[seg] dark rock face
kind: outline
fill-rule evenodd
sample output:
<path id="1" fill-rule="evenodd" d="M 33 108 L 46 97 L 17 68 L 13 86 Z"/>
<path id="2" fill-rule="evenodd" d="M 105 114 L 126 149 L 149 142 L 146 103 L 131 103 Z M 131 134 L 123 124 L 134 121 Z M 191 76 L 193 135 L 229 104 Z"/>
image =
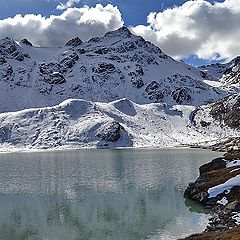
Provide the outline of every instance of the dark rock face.
<path id="1" fill-rule="evenodd" d="M 239 165 L 234 165 L 235 161 L 240 159 L 240 151 L 232 151 L 224 155 L 224 157 L 215 159 L 209 163 L 204 165 L 200 167 L 200 176 L 194 183 L 190 183 L 184 194 L 184 197 L 191 199 L 206 206 L 211 208 L 213 211 L 213 215 L 207 228 L 207 231 L 225 231 L 234 227 L 236 227 L 236 222 L 233 216 L 240 212 L 240 187 L 237 183 L 227 190 L 220 191 L 217 195 L 210 198 L 208 191 L 209 189 L 222 184 L 235 177 L 240 175 L 240 170 Z M 232 163 L 232 166 L 227 168 L 227 163 Z M 224 198 L 225 203 L 222 203 Z"/>
<path id="2" fill-rule="evenodd" d="M 105 38 L 106 36 L 108 37 L 112 37 L 113 35 L 116 36 L 126 37 L 128 38 L 132 36 L 132 34 L 127 27 L 124 26 L 116 30 L 112 31 L 111 31 L 105 34 Z"/>
<path id="3" fill-rule="evenodd" d="M 65 82 L 67 82 L 66 81 L 62 72 L 60 69 L 60 65 L 56 63 L 43 63 L 39 65 L 39 67 L 40 79 L 45 82 L 51 84 L 61 84 Z"/>
<path id="4" fill-rule="evenodd" d="M 240 56 L 238 56 L 230 62 L 230 67 L 226 69 L 221 80 L 221 81 L 225 83 L 225 85 L 240 85 Z"/>
<path id="5" fill-rule="evenodd" d="M 147 96 L 151 101 L 158 102 L 165 100 L 166 98 L 170 99 L 173 103 L 182 104 L 188 104 L 192 102 L 192 96 L 194 92 L 198 92 L 199 93 L 200 91 L 204 92 L 206 88 L 200 81 L 197 81 L 187 76 L 183 76 L 179 74 L 175 74 L 170 77 L 164 78 L 157 82 L 158 81 L 153 81 L 149 83 L 145 89 Z M 194 89 L 189 88 L 190 83 L 193 88 Z"/>
<path id="6" fill-rule="evenodd" d="M 30 55 L 22 50 L 13 39 L 7 37 L 1 40 L 0 41 L 0 55 L 3 57 L 11 59 L 15 59 L 19 61 L 23 61 L 26 58 L 30 58 Z"/>
<path id="7" fill-rule="evenodd" d="M 215 119 L 225 123 L 228 126 L 235 129 L 239 129 L 240 127 L 240 94 L 234 94 L 236 95 L 229 96 L 215 103 L 211 106 L 211 110 L 210 113 L 213 117 Z"/>
<path id="8" fill-rule="evenodd" d="M 131 77 L 131 82 L 133 86 L 139 89 L 140 88 L 144 86 L 144 83 L 142 77 L 144 74 L 143 68 L 139 65 L 136 65 L 135 71 L 132 71 L 127 74 Z"/>
<path id="9" fill-rule="evenodd" d="M 228 67 L 229 64 L 227 63 L 224 64 L 220 63 L 215 63 L 217 64 L 213 64 L 201 66 L 198 68 L 202 70 L 200 73 L 203 78 L 216 81 L 217 80 L 222 77 L 222 76 Z"/>
<path id="10" fill-rule="evenodd" d="M 63 75 L 64 74 L 58 73 L 60 72 L 55 72 L 50 74 L 48 79 L 47 80 L 48 83 L 53 84 L 61 84 L 66 82 L 66 80 Z"/>
<path id="11" fill-rule="evenodd" d="M 109 74 L 113 73 L 116 69 L 114 65 L 110 63 L 102 63 L 98 64 L 98 67 L 93 69 L 93 73 L 94 72 L 98 74 Z"/>
<path id="12" fill-rule="evenodd" d="M 5 64 L 3 63 L 7 63 L 6 59 L 4 57 L 0 57 L 0 65 Z"/>
<path id="13" fill-rule="evenodd" d="M 214 127 L 211 129 L 219 129 L 219 127 L 228 127 L 238 131 L 240 128 L 240 93 L 234 94 L 226 97 L 220 100 L 210 104 L 201 106 L 197 108 L 192 114 L 191 119 L 193 125 L 201 131 L 210 130 L 212 125 Z M 229 143 L 234 139 L 227 139 L 219 140 L 217 144 L 211 148 L 217 149 L 224 148 L 225 144 L 227 148 L 228 141 Z M 209 119 L 206 123 L 206 115 Z M 235 139 L 239 138 L 236 134 Z M 235 146 L 240 145 L 236 142 Z M 231 131 L 231 129 L 228 130 Z M 216 131 L 218 130 L 213 130 Z"/>
<path id="14" fill-rule="evenodd" d="M 110 84 L 113 86 L 117 86 L 123 82 L 125 81 L 123 73 L 113 64 L 108 62 L 100 62 L 92 67 L 92 71 L 91 78 L 93 82 L 97 83 L 101 86 L 105 85 Z"/>
<path id="15" fill-rule="evenodd" d="M 63 72 L 67 71 L 67 69 L 72 68 L 76 63 L 79 59 L 79 56 L 75 53 L 74 52 L 66 56 L 62 59 L 61 59 L 60 63 L 60 67 Z"/>
<path id="16" fill-rule="evenodd" d="M 76 63 L 79 59 L 79 57 L 75 52 L 71 52 L 63 56 L 62 59 L 58 62 L 54 62 L 46 63 L 44 62 L 38 65 L 39 70 L 40 80 L 44 81 L 45 83 L 52 84 L 61 84 L 66 82 L 66 80 L 64 74 L 72 68 Z"/>
<path id="17" fill-rule="evenodd" d="M 195 234 L 191 236 L 184 238 L 184 240 L 239 240 L 240 232 L 240 227 L 235 227 L 231 229 L 223 232 L 222 231 L 210 232 L 206 232 L 199 234 Z"/>
<path id="18" fill-rule="evenodd" d="M 82 44 L 82 40 L 78 37 L 77 37 L 75 38 L 74 38 L 70 40 L 64 45 L 69 46 L 75 47 L 78 46 Z"/>
<path id="19" fill-rule="evenodd" d="M 1 80 L 7 81 L 12 80 L 14 73 L 13 69 L 11 65 L 9 63 L 5 62 L 5 63 L 0 64 L 0 78 L 1 76 L 0 80 L 3 79 Z M 3 62 L 5 61 L 3 60 L 2 60 Z"/>
<path id="20" fill-rule="evenodd" d="M 21 42 L 21 43 L 25 45 L 33 47 L 31 46 L 33 46 L 31 42 L 30 41 L 26 39 L 22 39 Z"/>
<path id="21" fill-rule="evenodd" d="M 154 81 L 153 81 L 146 87 L 145 91 L 147 92 L 148 96 L 149 99 L 154 101 L 155 102 L 160 102 L 158 101 L 164 98 L 164 93 L 165 93 L 164 89 L 162 89 L 160 84 L 158 82 Z"/>
<path id="22" fill-rule="evenodd" d="M 176 103 L 181 104 L 184 102 L 189 102 L 193 99 L 192 98 L 190 94 L 189 95 L 190 89 L 186 88 L 178 88 L 172 92 L 172 97 L 173 99 Z"/>
<path id="23" fill-rule="evenodd" d="M 212 162 L 202 165 L 199 169 L 200 175 L 207 173 L 211 171 L 222 169 L 226 167 L 226 160 L 225 162 L 223 158 L 218 158 L 211 161 Z"/>
<path id="24" fill-rule="evenodd" d="M 98 134 L 97 137 L 98 137 L 102 140 L 108 142 L 116 142 L 120 139 L 121 135 L 121 130 L 125 130 L 124 129 L 118 122 L 112 122 L 110 125 L 106 126 L 106 130 L 105 128 L 104 131 Z"/>
<path id="25" fill-rule="evenodd" d="M 217 204 L 217 201 L 221 200 L 223 197 L 227 197 L 228 201 L 235 197 L 236 189 L 232 188 L 230 192 L 228 193 L 223 192 L 213 198 L 209 198 L 208 190 L 211 188 L 224 183 L 228 180 L 240 174 L 240 169 L 236 168 L 237 171 L 231 171 L 235 168 L 226 168 L 226 163 L 233 161 L 239 157 L 240 157 L 240 152 L 239 154 L 232 156 L 229 154 L 222 158 L 218 158 L 213 160 L 209 163 L 204 165 L 199 168 L 200 174 L 199 178 L 193 183 L 190 183 L 184 194 L 184 197 L 189 198 L 197 202 L 207 205 L 213 206 Z M 240 194 L 239 199 L 240 201 Z"/>

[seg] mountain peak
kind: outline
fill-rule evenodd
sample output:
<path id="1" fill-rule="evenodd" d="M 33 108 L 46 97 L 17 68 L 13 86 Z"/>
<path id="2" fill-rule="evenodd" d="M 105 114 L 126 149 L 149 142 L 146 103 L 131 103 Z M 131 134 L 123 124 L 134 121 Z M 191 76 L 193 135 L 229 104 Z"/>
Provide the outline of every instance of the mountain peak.
<path id="1" fill-rule="evenodd" d="M 32 46 L 34 45 L 27 39 L 25 38 L 20 41 L 20 42 L 25 45 L 33 47 Z"/>
<path id="2" fill-rule="evenodd" d="M 73 47 L 78 46 L 82 44 L 82 40 L 78 37 L 76 37 L 68 41 L 65 45 L 68 46 L 72 46 Z"/>
<path id="3" fill-rule="evenodd" d="M 123 36 L 127 37 L 131 37 L 133 35 L 127 27 L 123 26 L 123 27 L 116 29 L 118 30 L 111 31 L 105 34 L 105 36 L 119 36 L 123 37 Z"/>
<path id="4" fill-rule="evenodd" d="M 233 59 L 230 63 L 232 64 L 230 65 L 236 65 L 240 63 L 240 56 L 237 56 L 237 57 Z"/>

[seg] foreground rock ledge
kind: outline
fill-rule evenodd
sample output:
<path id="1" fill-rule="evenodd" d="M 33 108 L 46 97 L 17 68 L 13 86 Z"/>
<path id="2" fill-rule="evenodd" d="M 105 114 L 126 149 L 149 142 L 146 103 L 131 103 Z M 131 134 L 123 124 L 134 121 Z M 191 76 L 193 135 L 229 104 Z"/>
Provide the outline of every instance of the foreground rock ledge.
<path id="1" fill-rule="evenodd" d="M 186 238 L 183 239 L 188 240 L 239 240 L 240 238 L 240 227 L 239 227 L 223 232 L 205 232 L 201 234 L 195 234 Z"/>
<path id="2" fill-rule="evenodd" d="M 208 226 L 204 233 L 190 236 L 184 239 L 190 240 L 192 239 L 196 240 L 198 239 L 209 240 L 227 240 L 236 239 L 240 240 L 240 151 L 239 150 L 227 152 L 223 157 L 217 158 L 199 168 L 200 175 L 194 183 L 190 183 L 184 194 L 184 197 L 195 201 L 212 210 L 213 215 Z"/>

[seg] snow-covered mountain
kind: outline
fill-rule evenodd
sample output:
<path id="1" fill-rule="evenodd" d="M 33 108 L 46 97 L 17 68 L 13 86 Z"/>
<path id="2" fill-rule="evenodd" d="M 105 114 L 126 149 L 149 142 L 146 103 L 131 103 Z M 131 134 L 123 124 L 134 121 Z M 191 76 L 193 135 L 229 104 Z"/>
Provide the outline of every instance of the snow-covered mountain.
<path id="1" fill-rule="evenodd" d="M 172 106 L 162 103 L 138 104 L 126 99 L 117 100 L 109 103 L 102 103 L 76 99 L 69 99 L 58 105 L 52 107 L 29 109 L 16 112 L 4 113 L 0 114 L 0 149 L 23 148 L 31 149 L 38 148 L 55 148 L 59 149 L 74 148 L 89 148 L 142 147 L 170 147 L 182 145 L 192 145 L 209 142 L 216 142 L 227 137 L 240 135 L 239 122 L 239 96 L 232 96 L 216 103 L 200 107 L 196 111 L 194 106 L 176 105 Z M 224 115 L 220 116 L 217 111 L 222 111 L 218 106 L 226 103 L 227 103 Z M 235 119 L 229 120 L 234 110 L 236 112 Z"/>
<path id="2" fill-rule="evenodd" d="M 194 144 L 205 141 L 210 141 L 219 137 L 219 133 L 210 131 L 202 132 L 196 127 L 192 125 L 191 118 L 191 113 L 195 108 L 191 106 L 182 106 L 180 105 L 172 107 L 162 103 L 142 104 L 137 104 L 125 99 L 118 100 L 108 103 L 93 102 L 82 100 L 73 99 L 67 100 L 60 104 L 53 107 L 30 109 L 17 112 L 4 113 L 0 114 L 0 140 L 1 148 L 5 149 L 10 147 L 21 148 L 72 148 L 112 147 L 173 147 L 173 146 Z"/>
<path id="3" fill-rule="evenodd" d="M 214 103 L 209 104 L 201 106 L 197 108 L 192 112 L 191 116 L 191 120 L 193 128 L 202 134 L 211 134 L 219 137 L 216 138 L 216 143 L 224 142 L 228 139 L 233 138 L 239 138 L 240 134 L 240 94 L 233 94 L 222 99 Z"/>
<path id="4" fill-rule="evenodd" d="M 199 69 L 203 71 L 205 73 L 204 77 L 211 81 L 216 81 L 218 82 L 217 86 L 222 88 L 226 90 L 227 91 L 234 93 L 239 93 L 240 91 L 240 57 L 238 56 L 232 60 L 228 63 L 218 63 L 199 67 Z M 211 82 L 207 81 L 204 81 L 212 85 Z"/>
<path id="5" fill-rule="evenodd" d="M 237 57 L 231 61 L 228 66 L 220 80 L 220 82 L 222 82 L 224 86 L 231 86 L 232 88 L 239 89 L 240 87 L 240 57 Z"/>
<path id="6" fill-rule="evenodd" d="M 222 97 L 227 95 L 226 91 L 216 88 L 210 86 L 203 81 L 206 76 L 202 70 L 196 68 L 175 60 L 165 54 L 156 46 L 146 41 L 141 37 L 133 35 L 125 26 L 115 31 L 109 32 L 102 37 L 98 37 L 91 39 L 87 42 L 83 42 L 78 38 L 70 40 L 64 47 L 52 48 L 47 48 L 35 47 L 25 39 L 18 43 L 9 38 L 0 39 L 0 86 L 1 90 L 0 101 L 0 112 L 14 111 L 32 107 L 42 107 L 57 104 L 69 98 L 79 98 L 91 101 L 108 102 L 123 98 L 127 98 L 137 103 L 164 102 L 168 104 L 177 104 L 198 105 L 217 100 Z"/>
<path id="7" fill-rule="evenodd" d="M 217 81 L 222 77 L 224 73 L 230 65 L 229 63 L 215 63 L 217 64 L 212 64 L 200 66 L 199 69 L 204 73 L 204 77 L 209 80 L 216 81 Z"/>
<path id="8" fill-rule="evenodd" d="M 193 145 L 205 142 L 211 142 L 219 139 L 239 135 L 239 128 L 230 126 L 225 118 L 221 119 L 215 118 L 211 111 L 221 98 L 229 96 L 233 88 L 224 87 L 224 82 L 216 78 L 224 72 L 222 79 L 228 74 L 233 77 L 234 68 L 231 64 L 217 68 L 213 67 L 196 68 L 175 60 L 163 53 L 158 47 L 138 36 L 133 35 L 127 28 L 123 27 L 113 32 L 109 32 L 102 37 L 97 37 L 83 43 L 79 38 L 71 39 L 64 47 L 46 48 L 33 46 L 27 39 L 17 42 L 10 38 L 0 39 L 0 149 L 12 148 L 57 148 L 126 147 L 167 147 L 183 145 Z M 205 69 L 213 69 L 211 73 Z M 238 106 L 235 111 L 239 115 Z"/>
<path id="9" fill-rule="evenodd" d="M 201 126 L 204 128 L 214 127 L 216 131 L 221 132 L 224 128 L 225 127 L 229 127 L 232 129 L 236 129 L 240 130 L 240 94 L 233 94 L 218 101 L 214 103 L 198 107 L 194 112 L 193 117 L 193 121 L 195 125 L 199 127 Z M 216 128 L 218 127 L 219 129 Z"/>

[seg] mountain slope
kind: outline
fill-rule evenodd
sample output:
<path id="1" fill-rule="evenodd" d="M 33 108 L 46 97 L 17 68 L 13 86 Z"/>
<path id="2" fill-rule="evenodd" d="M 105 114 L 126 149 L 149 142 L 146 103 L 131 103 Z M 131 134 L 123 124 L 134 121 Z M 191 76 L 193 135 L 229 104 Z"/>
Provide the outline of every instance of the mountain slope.
<path id="1" fill-rule="evenodd" d="M 216 143 L 220 143 L 229 142 L 228 139 L 232 141 L 239 138 L 240 134 L 240 94 L 233 94 L 218 101 L 214 103 L 198 107 L 197 109 L 192 112 L 191 116 L 191 120 L 193 127 L 197 131 L 202 134 L 211 134 L 217 136 Z"/>
<path id="2" fill-rule="evenodd" d="M 157 47 L 138 36 L 132 35 L 126 26 L 115 31 L 111 32 L 100 38 L 93 38 L 87 42 L 83 42 L 78 38 L 70 40 L 64 47 L 58 48 L 47 48 L 33 47 L 26 39 L 18 43 L 9 38 L 2 39 L 0 42 L 0 85 L 1 89 L 0 102 L 0 112 L 14 111 L 32 107 L 42 107 L 57 104 L 69 98 L 80 98 L 91 101 L 109 102 L 115 100 L 123 98 L 127 98 L 137 103 L 164 102 L 171 105 L 175 104 L 198 105 L 214 101 L 228 94 L 227 91 L 218 88 L 214 88 L 203 82 L 204 76 L 202 71 L 196 68 L 174 60 L 165 54 Z"/>
<path id="3" fill-rule="evenodd" d="M 130 147 L 171 147 L 175 146 L 197 144 L 200 142 L 218 140 L 220 136 L 225 137 L 231 135 L 231 128 L 226 126 L 219 132 L 219 127 L 214 125 L 208 130 L 204 129 L 202 126 L 198 127 L 198 115 L 205 117 L 200 111 L 194 118 L 195 126 L 192 125 L 191 118 L 194 107 L 178 105 L 171 107 L 165 104 L 159 103 L 143 104 L 139 105 L 126 99 L 123 99 L 107 103 L 92 102 L 84 100 L 71 99 L 73 100 L 67 100 L 60 104 L 53 107 L 29 109 L 17 112 L 4 113 L 0 114 L 0 149 L 12 148 L 56 148 L 60 149 L 73 148 L 90 148 L 94 147 L 101 148 Z M 239 129 L 232 132 L 232 134 L 239 134 Z"/>
<path id="4" fill-rule="evenodd" d="M 223 63 L 225 64 L 218 63 L 199 67 L 199 69 L 203 71 L 203 75 L 211 81 L 218 81 L 219 83 L 217 85 L 231 93 L 239 93 L 240 91 L 240 57 L 238 56 L 232 60 L 228 63 Z"/>

